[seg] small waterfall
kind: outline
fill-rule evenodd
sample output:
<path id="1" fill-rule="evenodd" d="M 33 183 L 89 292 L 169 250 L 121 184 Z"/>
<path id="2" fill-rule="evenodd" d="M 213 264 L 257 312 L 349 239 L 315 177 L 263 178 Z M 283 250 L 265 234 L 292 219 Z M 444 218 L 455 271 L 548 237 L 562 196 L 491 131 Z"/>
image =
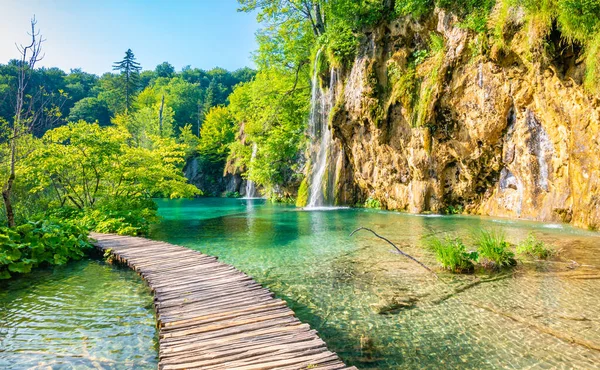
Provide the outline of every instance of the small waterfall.
<path id="1" fill-rule="evenodd" d="M 255 198 L 257 197 L 256 190 L 256 185 L 253 181 L 248 178 L 246 180 L 246 189 L 245 198 Z M 252 149 L 252 153 L 250 163 L 252 163 L 255 159 L 257 152 L 257 144 L 253 143 Z"/>
<path id="2" fill-rule="evenodd" d="M 312 85 L 311 108 L 309 122 L 309 133 L 313 142 L 313 147 L 311 151 L 312 169 L 309 180 L 309 196 L 307 208 L 314 208 L 333 205 L 333 174 L 329 170 L 332 159 L 332 153 L 331 149 L 332 141 L 331 132 L 329 126 L 329 114 L 335 102 L 335 87 L 337 84 L 337 72 L 333 67 L 330 72 L 330 81 L 328 89 L 324 90 L 319 84 L 318 77 L 318 66 L 321 50 L 316 55 L 312 80 Z"/>
<path id="3" fill-rule="evenodd" d="M 319 49 L 316 55 L 313 70 L 313 75 L 311 81 L 312 86 L 311 91 L 311 95 L 309 123 L 309 133 L 312 139 L 316 139 L 320 133 L 320 117 L 322 113 L 322 107 L 321 100 L 323 95 L 318 79 L 318 64 L 322 50 L 323 49 Z"/>

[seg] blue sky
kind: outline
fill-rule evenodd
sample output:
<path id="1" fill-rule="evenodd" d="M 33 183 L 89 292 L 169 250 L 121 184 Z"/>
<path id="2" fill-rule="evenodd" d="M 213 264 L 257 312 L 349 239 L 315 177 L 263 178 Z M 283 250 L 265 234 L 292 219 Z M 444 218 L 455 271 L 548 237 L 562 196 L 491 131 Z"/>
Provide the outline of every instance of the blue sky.
<path id="1" fill-rule="evenodd" d="M 217 66 L 232 70 L 246 66 L 253 66 L 251 52 L 257 48 L 254 35 L 258 27 L 254 14 L 237 12 L 238 4 L 236 0 L 82 0 L 3 0 L 0 12 L 0 63 L 19 57 L 14 42 L 26 43 L 30 17 L 35 14 L 38 21 L 38 26 L 46 40 L 44 44 L 45 57 L 39 66 L 58 67 L 66 71 L 79 67 L 88 72 L 99 74 L 110 71 L 113 62 L 122 59 L 126 50 L 131 48 L 144 69 L 152 69 L 161 62 L 168 61 L 179 71 L 185 65 L 206 69 Z"/>

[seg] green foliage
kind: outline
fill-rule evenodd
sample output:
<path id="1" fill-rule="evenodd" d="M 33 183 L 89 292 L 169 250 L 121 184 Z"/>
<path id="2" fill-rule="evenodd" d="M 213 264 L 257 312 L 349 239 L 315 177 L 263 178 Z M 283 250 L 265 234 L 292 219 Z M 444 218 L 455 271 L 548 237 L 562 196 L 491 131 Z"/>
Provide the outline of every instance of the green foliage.
<path id="1" fill-rule="evenodd" d="M 201 130 L 201 134 L 197 151 L 201 155 L 213 163 L 224 163 L 229 153 L 229 145 L 234 141 L 235 137 L 234 123 L 229 109 L 224 107 L 213 107 L 208 113 Z"/>
<path id="2" fill-rule="evenodd" d="M 487 31 L 487 24 L 491 11 L 497 0 L 437 0 L 437 4 L 438 6 L 452 11 L 462 18 L 461 26 L 479 33 Z"/>
<path id="3" fill-rule="evenodd" d="M 181 128 L 180 127 L 180 132 L 178 136 L 178 142 L 186 147 L 185 151 L 185 155 L 186 159 L 188 159 L 197 153 L 198 145 L 199 147 L 200 139 L 192 131 L 192 125 L 188 124 Z"/>
<path id="4" fill-rule="evenodd" d="M 557 11 L 557 21 L 560 26 L 561 31 L 566 38 L 571 41 L 578 41 L 584 43 L 592 40 L 600 30 L 600 2 L 596 0 L 557 0 L 558 6 L 556 7 Z"/>
<path id="5" fill-rule="evenodd" d="M 335 24 L 328 28 L 320 41 L 327 47 L 327 51 L 331 61 L 338 66 L 349 65 L 354 58 L 356 54 L 359 43 L 351 28 L 346 24 L 335 23 Z"/>
<path id="6" fill-rule="evenodd" d="M 421 64 L 426 60 L 429 55 L 429 51 L 426 49 L 417 49 L 412 53 L 413 61 L 414 65 L 417 66 Z"/>
<path id="7" fill-rule="evenodd" d="M 113 233 L 121 235 L 130 235 L 135 236 L 148 234 L 150 225 L 159 221 L 156 211 L 156 207 L 154 203 L 148 204 L 141 206 L 131 206 L 130 202 L 125 201 L 121 204 L 129 206 L 124 209 L 116 209 L 110 205 L 97 208 L 87 209 L 82 214 L 80 219 L 83 225 L 94 231 L 102 233 Z"/>
<path id="8" fill-rule="evenodd" d="M 307 73 L 302 73 L 297 82 L 295 73 L 274 69 L 260 71 L 252 82 L 242 84 L 236 88 L 230 97 L 229 109 L 236 123 L 236 131 L 244 133 L 244 142 L 239 140 L 232 143 L 229 161 L 233 166 L 228 171 L 243 170 L 248 171 L 250 180 L 265 188 L 268 196 L 277 188 L 286 187 L 299 182 L 301 165 L 299 160 L 305 141 L 304 131 L 308 115 L 310 86 Z M 251 160 L 251 147 L 245 143 L 256 143 L 258 149 L 255 159 Z M 307 72 L 307 65 L 303 71 Z"/>
<path id="9" fill-rule="evenodd" d="M 85 121 L 90 122 L 96 122 L 102 126 L 106 126 L 110 124 L 111 114 L 106 102 L 94 97 L 85 97 L 75 103 L 69 114 L 68 119 L 71 122 Z"/>
<path id="10" fill-rule="evenodd" d="M 155 73 L 156 77 L 163 78 L 172 78 L 175 73 L 175 68 L 169 63 L 165 61 L 155 67 Z"/>
<path id="11" fill-rule="evenodd" d="M 225 194 L 225 197 L 230 198 L 239 198 L 241 197 L 240 193 L 236 191 L 232 192 L 230 191 Z"/>
<path id="12" fill-rule="evenodd" d="M 600 88 L 599 68 L 600 62 L 600 3 L 596 0 L 502 0 L 493 20 L 494 25 L 494 41 L 499 47 L 503 48 L 507 46 L 504 38 L 503 31 L 509 20 L 509 11 L 519 8 L 523 10 L 529 51 L 530 55 L 526 58 L 530 63 L 542 61 L 548 62 L 548 53 L 556 52 L 548 49 L 547 38 L 554 26 L 559 32 L 566 47 L 569 44 L 578 44 L 583 47 L 586 69 L 585 86 L 591 93 L 597 93 Z"/>
<path id="13" fill-rule="evenodd" d="M 447 238 L 443 239 L 433 238 L 429 241 L 429 248 L 434 252 L 439 263 L 447 270 L 458 273 L 471 272 L 474 270 L 474 261 L 477 261 L 479 257 L 477 252 L 467 252 L 466 247 L 460 239 L 456 238 Z"/>
<path id="14" fill-rule="evenodd" d="M 450 215 L 459 214 L 463 213 L 464 209 L 462 205 L 458 204 L 460 205 L 451 205 L 447 206 L 444 213 Z"/>
<path id="15" fill-rule="evenodd" d="M 600 32 L 598 32 L 593 40 L 588 43 L 585 57 L 586 69 L 585 81 L 584 82 L 587 89 L 591 92 L 596 94 L 600 93 Z"/>
<path id="16" fill-rule="evenodd" d="M 50 193 L 52 197 L 51 206 L 69 206 L 81 209 L 92 208 L 108 199 L 117 199 L 124 197 L 131 199 L 146 199 L 154 196 L 179 197 L 189 197 L 198 193 L 196 188 L 186 183 L 181 170 L 185 154 L 185 147 L 169 138 L 152 137 L 151 145 L 147 148 L 134 146 L 132 135 L 121 127 L 102 127 L 82 121 L 48 131 L 41 140 L 41 144 L 24 160 L 18 171 L 33 194 Z"/>
<path id="17" fill-rule="evenodd" d="M 381 202 L 377 199 L 372 197 L 368 197 L 364 204 L 364 207 L 368 208 L 379 209 L 381 208 Z"/>
<path id="18" fill-rule="evenodd" d="M 444 39 L 439 35 L 431 32 L 430 37 L 428 58 L 419 64 L 416 70 L 417 76 L 422 79 L 413 113 L 413 126 L 417 127 L 421 127 L 427 124 L 431 118 L 434 108 L 435 100 L 441 89 L 441 85 L 443 78 L 442 67 L 444 62 L 445 50 Z"/>
<path id="19" fill-rule="evenodd" d="M 393 60 L 389 65 L 388 63 L 388 78 L 392 90 L 390 96 L 390 103 L 394 104 L 398 101 L 400 101 L 407 112 L 408 116 L 412 116 L 412 112 L 417 95 L 418 81 L 416 75 L 415 61 L 403 67 Z"/>
<path id="20" fill-rule="evenodd" d="M 527 238 L 518 245 L 516 250 L 518 254 L 526 255 L 533 258 L 540 259 L 546 259 L 554 255 L 556 253 L 551 249 L 546 247 L 544 243 L 536 238 L 531 232 Z"/>
<path id="21" fill-rule="evenodd" d="M 395 9 L 396 13 L 400 16 L 404 16 L 411 15 L 418 19 L 424 15 L 430 12 L 433 8 L 433 0 L 396 0 L 395 5 Z"/>
<path id="22" fill-rule="evenodd" d="M 308 179 L 305 177 L 302 181 L 298 190 L 298 193 L 296 201 L 296 206 L 299 207 L 304 207 L 306 206 L 308 202 L 309 192 L 309 188 Z"/>
<path id="23" fill-rule="evenodd" d="M 11 273 L 29 273 L 33 267 L 45 264 L 54 265 L 61 265 L 73 259 L 77 260 L 83 257 L 92 247 L 88 240 L 88 230 L 77 223 L 66 220 L 47 219 L 39 221 L 25 223 L 13 229 L 0 228 L 0 279 L 7 279 L 11 277 Z"/>
<path id="24" fill-rule="evenodd" d="M 514 253 L 510 250 L 510 243 L 505 239 L 505 235 L 501 232 L 494 230 L 495 231 L 480 230 L 476 235 L 476 242 L 480 256 L 484 259 L 482 263 L 485 267 L 498 268 L 517 265 L 514 257 Z"/>

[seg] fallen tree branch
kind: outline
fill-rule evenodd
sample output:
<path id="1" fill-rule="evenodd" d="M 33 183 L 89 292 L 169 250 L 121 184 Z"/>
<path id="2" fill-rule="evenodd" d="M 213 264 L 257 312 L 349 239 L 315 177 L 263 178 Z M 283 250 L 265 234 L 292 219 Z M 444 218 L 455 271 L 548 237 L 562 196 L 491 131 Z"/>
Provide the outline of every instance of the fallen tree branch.
<path id="1" fill-rule="evenodd" d="M 394 247 L 397 251 L 397 252 L 405 257 L 410 259 L 417 263 L 430 272 L 437 278 L 435 279 L 439 279 L 439 278 L 436 273 L 424 264 L 415 258 L 399 249 L 395 244 L 388 239 L 382 236 L 381 236 L 371 229 L 363 227 L 360 227 L 355 230 L 349 235 L 351 237 L 357 232 L 361 230 L 365 230 L 370 232 L 376 236 L 377 237 L 385 241 Z"/>

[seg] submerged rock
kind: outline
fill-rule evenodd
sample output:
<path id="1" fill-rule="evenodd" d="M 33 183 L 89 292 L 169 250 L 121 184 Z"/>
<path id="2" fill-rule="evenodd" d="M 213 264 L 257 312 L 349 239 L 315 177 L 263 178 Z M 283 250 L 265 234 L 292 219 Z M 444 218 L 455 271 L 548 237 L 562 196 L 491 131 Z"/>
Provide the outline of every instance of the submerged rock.
<path id="1" fill-rule="evenodd" d="M 397 312 L 403 309 L 408 309 L 414 307 L 418 301 L 417 297 L 409 296 L 407 297 L 393 297 L 389 299 L 383 300 L 376 304 L 370 305 L 373 311 L 378 314 L 392 314 Z"/>

